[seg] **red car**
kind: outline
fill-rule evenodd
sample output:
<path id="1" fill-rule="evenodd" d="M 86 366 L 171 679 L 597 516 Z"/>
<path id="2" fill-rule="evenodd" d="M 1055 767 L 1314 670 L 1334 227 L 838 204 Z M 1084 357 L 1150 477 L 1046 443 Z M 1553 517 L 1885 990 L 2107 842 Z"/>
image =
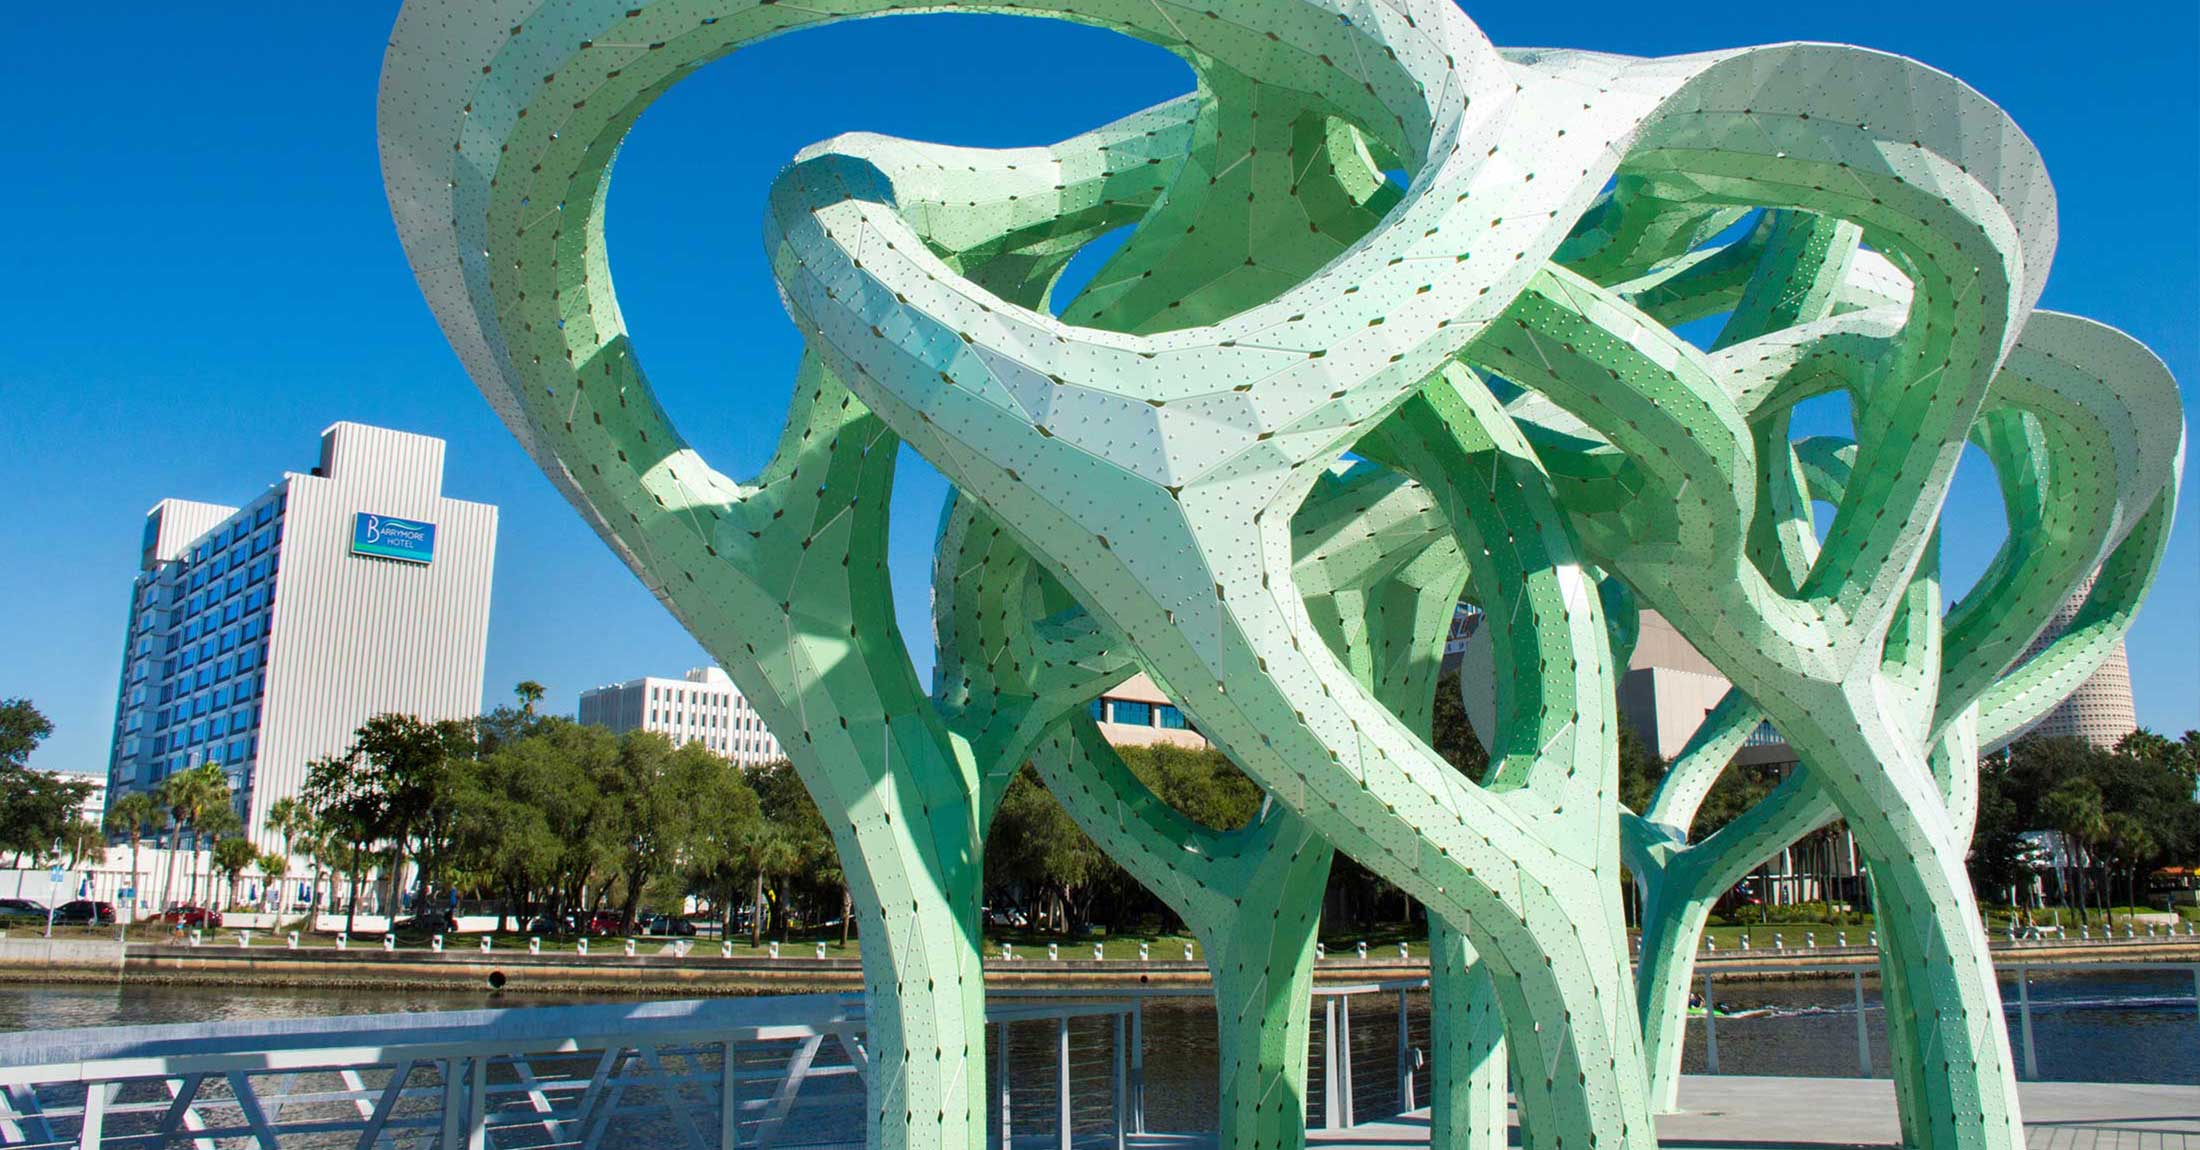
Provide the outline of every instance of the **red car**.
<path id="1" fill-rule="evenodd" d="M 591 914 L 585 924 L 585 933 L 593 936 L 605 937 L 623 934 L 623 917 L 617 911 L 599 910 Z"/>
<path id="2" fill-rule="evenodd" d="M 170 908 L 159 917 L 161 921 L 168 924 L 188 927 L 219 928 L 223 922 L 223 917 L 218 911 L 191 905 L 179 905 Z"/>

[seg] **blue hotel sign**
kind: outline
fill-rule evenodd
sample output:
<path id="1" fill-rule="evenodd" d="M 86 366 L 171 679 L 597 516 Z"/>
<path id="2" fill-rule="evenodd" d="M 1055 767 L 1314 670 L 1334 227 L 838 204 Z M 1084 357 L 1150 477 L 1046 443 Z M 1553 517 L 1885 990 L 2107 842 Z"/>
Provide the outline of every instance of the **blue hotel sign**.
<path id="1" fill-rule="evenodd" d="M 431 562 L 433 556 L 436 528 L 435 524 L 361 512 L 355 515 L 351 547 L 353 554 L 424 564 Z"/>

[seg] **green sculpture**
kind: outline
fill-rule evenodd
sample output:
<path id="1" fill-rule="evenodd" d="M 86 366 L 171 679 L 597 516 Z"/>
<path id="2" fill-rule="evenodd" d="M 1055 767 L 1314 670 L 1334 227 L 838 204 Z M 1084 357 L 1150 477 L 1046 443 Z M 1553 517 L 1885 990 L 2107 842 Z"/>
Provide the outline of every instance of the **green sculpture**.
<path id="1" fill-rule="evenodd" d="M 1735 869 L 1833 817 L 1847 819 L 1871 864 L 1904 1133 L 1913 1146 L 2015 1150 L 2022 1134 L 1991 970 L 1965 874 L 1977 746 L 2006 739 L 2078 682 L 2121 632 L 2159 564 L 2183 449 L 2176 388 L 2143 348 L 2088 322 L 2031 310 L 2053 249 L 2053 197 L 2032 146 L 1992 104 L 1943 73 L 1864 49 L 1792 44 L 1661 60 L 1494 48 L 1448 0 L 1369 5 L 1338 0 L 1047 0 L 946 6 L 1079 20 L 1162 45 L 1193 64 L 1196 93 L 1047 147 L 986 150 L 851 135 L 807 149 L 773 186 L 765 233 L 786 305 L 810 345 L 773 461 L 746 483 L 711 470 L 658 408 L 621 320 L 604 242 L 604 194 L 619 141 L 650 102 L 695 68 L 767 35 L 902 8 L 875 0 L 589 0 L 497 6 L 409 0 L 390 39 L 380 103 L 384 179 L 414 273 L 469 372 L 543 470 L 730 673 L 771 724 L 832 826 L 858 908 L 870 1015 L 870 1144 L 884 1148 L 982 1145 L 982 987 L 976 915 L 987 827 L 1010 778 L 1032 760 L 1085 828 L 1181 913 L 1205 943 L 1220 999 L 1225 1142 L 1290 1150 L 1303 1140 L 1306 1008 L 1315 912 L 1333 851 L 1343 850 L 1429 907 L 1436 951 L 1432 1140 L 1448 1149 L 1501 1143 L 1509 1078 L 1528 1146 L 1650 1147 L 1679 1062 L 1676 1002 L 1705 907 Z M 1737 686 L 1640 818 L 1618 809 L 1614 685 L 1637 600 L 1670 618 Z M 1088 700 L 1133 669 L 1146 671 L 1271 797 L 1250 827 L 1202 828 L 1144 791 L 1082 716 Z M 939 664 L 929 690 L 913 671 L 886 580 L 886 494 L 904 441 L 956 485 L 934 569 Z M 1933 542 L 1949 474 L 1971 440 L 2001 477 L 2010 538 L 1975 590 L 1942 612 Z M 1489 617 L 1490 697 L 1473 701 L 1491 770 L 1463 779 L 1427 743 L 1434 673 L 1454 603 L 1465 595 Z M 1741 822 L 1691 843 L 1694 805 L 1760 715 L 1786 735 L 1807 766 Z M 1123 224 L 1133 235 L 1058 320 L 1047 299 L 1072 254 Z M 1622 842 L 1651 898 L 1639 1003 L 1618 913 Z M 1794 405 L 1833 392 L 1853 402 L 1855 442 L 1789 441 Z M 2057 602 L 2101 570 L 2070 633 L 2012 669 Z M 1726 330 L 1707 353 L 1671 327 L 1725 312 Z M 1758 208 L 1759 225 L 1730 243 L 1714 238 Z M 1839 507 L 1821 544 L 1810 500 Z"/>

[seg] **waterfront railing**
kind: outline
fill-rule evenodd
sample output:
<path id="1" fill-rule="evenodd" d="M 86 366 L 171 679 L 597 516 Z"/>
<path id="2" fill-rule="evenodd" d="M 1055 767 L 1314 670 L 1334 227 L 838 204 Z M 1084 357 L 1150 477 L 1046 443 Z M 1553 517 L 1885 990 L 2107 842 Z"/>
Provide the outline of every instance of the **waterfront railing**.
<path id="1" fill-rule="evenodd" d="M 789 996 L 41 1031 L 0 1037 L 0 1147 L 200 1147 L 436 1147 L 440 1150 L 628 1146 L 772 1150 L 861 1144 L 868 1059 L 861 999 L 844 995 Z M 985 1083 L 989 1144 L 1014 1150 L 1124 1150 L 1126 1139 L 1147 1133 L 1148 1008 L 1158 1001 L 1206 998 L 1199 986 L 1152 986 L 1085 990 L 995 987 L 986 1014 L 992 1068 L 971 1068 Z M 1340 1131 L 1415 1110 L 1427 1098 L 1427 979 L 1414 977 L 1316 987 L 1309 1055 L 1309 1125 Z M 1854 1007 L 1858 1075 L 1874 1071 L 1866 966 L 1786 963 L 1729 964 L 1703 973 L 1702 1068 L 1718 1074 L 1723 985 L 1766 976 L 1848 978 Z M 2180 974 L 2192 979 L 2194 1025 L 2200 1025 L 2200 963 L 2030 961 L 2001 966 L 2024 1078 L 2040 1078 L 2034 1023 L 2036 977 L 2118 971 Z"/>

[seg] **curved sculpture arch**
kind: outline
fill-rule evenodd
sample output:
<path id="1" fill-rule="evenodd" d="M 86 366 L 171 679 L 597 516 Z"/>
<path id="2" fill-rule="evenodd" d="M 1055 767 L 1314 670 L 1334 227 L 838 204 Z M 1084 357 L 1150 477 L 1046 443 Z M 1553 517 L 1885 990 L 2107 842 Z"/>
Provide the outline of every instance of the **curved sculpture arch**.
<path id="1" fill-rule="evenodd" d="M 807 149 L 773 186 L 765 232 L 787 309 L 809 343 L 778 452 L 754 480 L 725 477 L 688 448 L 652 395 L 620 315 L 603 238 L 603 195 L 620 139 L 651 101 L 694 69 L 768 34 L 902 9 L 876 0 L 581 0 L 496 6 L 409 0 L 391 38 L 380 103 L 384 176 L 409 260 L 454 349 L 532 457 L 755 701 L 829 819 L 862 920 L 874 1060 L 868 1136 L 875 1147 L 976 1147 L 985 1129 L 967 1067 L 984 1065 L 976 904 L 987 825 L 1009 778 L 1031 757 L 1105 843 L 1108 805 L 1140 802 L 1075 718 L 1082 701 L 1133 666 L 1145 668 L 1277 805 L 1236 840 L 1250 871 L 1163 865 L 1154 844 L 1223 845 L 1159 812 L 1116 823 L 1112 846 L 1184 907 L 1225 963 L 1252 952 L 1214 898 L 1302 908 L 1339 849 L 1425 903 L 1439 937 L 1438 1142 L 1490 1142 L 1509 1075 L 1530 1146 L 1648 1147 L 1677 1059 L 1670 990 L 1694 945 L 1690 914 L 1737 858 L 1839 815 L 1872 861 L 1905 1135 L 1916 1146 L 2015 1150 L 2022 1133 L 1994 986 L 1961 864 L 1972 812 L 1969 760 L 2066 692 L 2125 626 L 2160 561 L 2183 452 L 2175 385 L 2144 350 L 2097 324 L 2032 311 L 2054 247 L 2053 196 L 2034 148 L 1992 103 L 1941 72 L 1868 50 L 1802 43 L 1651 61 L 1564 51 L 1498 52 L 1449 0 L 1370 5 L 1334 0 L 1055 0 L 949 6 L 1079 20 L 1160 44 L 1194 63 L 1198 92 L 1044 148 L 977 150 L 850 135 Z M 1737 684 L 1649 811 L 1618 809 L 1613 688 L 1627 624 L 1605 601 L 1655 606 Z M 928 688 L 913 672 L 885 579 L 886 493 L 904 441 L 954 482 L 958 509 L 941 541 L 941 672 Z M 1461 779 L 1427 745 L 1428 667 L 1462 582 L 1493 619 L 1490 775 Z M 1933 542 L 1950 471 L 1967 440 L 1992 459 L 2012 515 L 2009 541 L 1976 590 L 1943 615 Z M 1689 843 L 1693 804 L 1761 713 L 1789 737 L 1808 767 L 1727 832 Z M 1254 1025 L 1226 1039 L 1256 1098 L 1289 1079 L 1289 1029 L 1311 933 L 1292 931 L 1256 965 L 1290 978 L 1250 993 L 1216 982 Z M 1623 840 L 1659 924 L 1636 997 L 1616 898 Z M 1118 226 L 1134 232 L 1062 320 L 1042 306 L 1070 253 Z M 1852 398 L 1856 442 L 1790 444 L 1786 411 L 1828 391 Z M 1225 1116 L 1232 1145 L 1295 1146 L 1304 1114 L 1255 1102 Z M 2102 574 L 2070 634 L 2029 663 L 2010 667 L 2061 598 L 2099 567 Z M 1338 496 L 1340 478 L 1414 494 L 1409 517 Z M 1671 326 L 1724 311 L 1726 333 L 1699 351 Z M 1309 562 L 1296 533 L 1315 520 L 1342 543 Z M 1823 547 L 1809 525 L 1813 493 L 1839 506 Z M 1757 228 L 1718 248 L 1705 241 L 1760 209 Z"/>

